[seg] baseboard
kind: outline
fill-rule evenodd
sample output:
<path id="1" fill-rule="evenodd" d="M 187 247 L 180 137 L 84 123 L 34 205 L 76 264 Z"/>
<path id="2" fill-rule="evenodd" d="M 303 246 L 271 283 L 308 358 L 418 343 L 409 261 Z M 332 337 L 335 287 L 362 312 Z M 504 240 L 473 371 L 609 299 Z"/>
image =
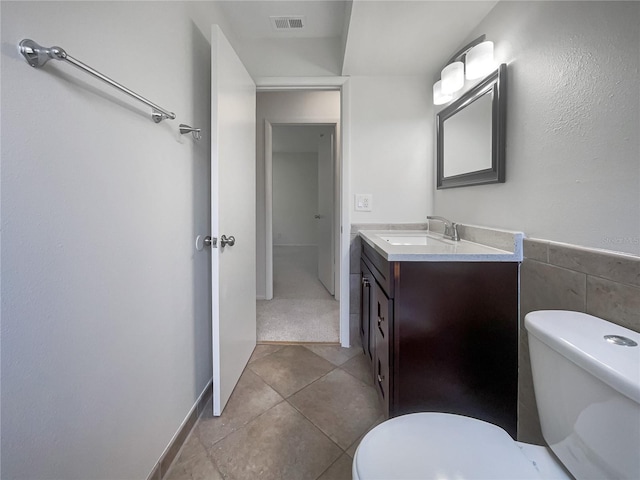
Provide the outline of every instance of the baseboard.
<path id="1" fill-rule="evenodd" d="M 211 397 L 213 391 L 212 380 L 210 380 L 200 395 L 177 431 L 147 478 L 150 480 L 162 480 L 166 474 L 195 424 L 203 411 L 205 406 Z"/>

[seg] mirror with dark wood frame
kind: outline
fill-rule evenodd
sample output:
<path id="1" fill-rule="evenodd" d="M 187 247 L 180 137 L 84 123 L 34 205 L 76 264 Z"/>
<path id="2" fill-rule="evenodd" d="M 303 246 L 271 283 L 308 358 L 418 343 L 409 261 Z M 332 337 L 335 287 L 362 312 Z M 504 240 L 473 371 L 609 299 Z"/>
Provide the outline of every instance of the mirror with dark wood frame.
<path id="1" fill-rule="evenodd" d="M 436 116 L 437 162 L 437 189 L 505 182 L 506 89 L 507 64 L 501 64 L 496 70 L 481 81 L 458 99 L 440 111 Z"/>

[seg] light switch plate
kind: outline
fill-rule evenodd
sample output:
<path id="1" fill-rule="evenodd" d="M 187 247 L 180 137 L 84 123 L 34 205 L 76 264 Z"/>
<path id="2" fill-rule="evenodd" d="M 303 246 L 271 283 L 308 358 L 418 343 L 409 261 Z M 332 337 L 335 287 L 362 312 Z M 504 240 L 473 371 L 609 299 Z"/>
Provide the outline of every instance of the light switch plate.
<path id="1" fill-rule="evenodd" d="M 355 194 L 355 211 L 369 212 L 372 211 L 372 194 Z"/>

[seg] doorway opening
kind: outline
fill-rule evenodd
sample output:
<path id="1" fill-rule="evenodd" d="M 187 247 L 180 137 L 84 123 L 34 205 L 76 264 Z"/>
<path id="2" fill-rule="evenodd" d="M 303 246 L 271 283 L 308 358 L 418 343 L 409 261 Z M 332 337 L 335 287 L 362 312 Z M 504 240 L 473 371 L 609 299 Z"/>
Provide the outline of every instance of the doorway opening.
<path id="1" fill-rule="evenodd" d="M 303 342 L 338 343 L 340 339 L 340 311 L 336 285 L 340 283 L 336 252 L 339 245 L 339 221 L 336 181 L 336 135 L 337 123 L 273 123 L 267 120 L 265 124 L 265 166 L 266 216 L 266 299 L 257 301 L 257 338 L 259 342 Z"/>

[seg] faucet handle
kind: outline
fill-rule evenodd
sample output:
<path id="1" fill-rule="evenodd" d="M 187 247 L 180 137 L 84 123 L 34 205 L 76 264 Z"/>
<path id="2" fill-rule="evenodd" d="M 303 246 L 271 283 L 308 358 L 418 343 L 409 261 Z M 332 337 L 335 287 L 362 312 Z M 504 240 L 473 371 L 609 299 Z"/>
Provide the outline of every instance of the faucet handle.
<path id="1" fill-rule="evenodd" d="M 451 227 L 449 232 L 450 234 L 450 238 L 454 241 L 460 241 L 460 238 L 458 230 L 458 224 L 454 222 L 452 222 Z"/>

